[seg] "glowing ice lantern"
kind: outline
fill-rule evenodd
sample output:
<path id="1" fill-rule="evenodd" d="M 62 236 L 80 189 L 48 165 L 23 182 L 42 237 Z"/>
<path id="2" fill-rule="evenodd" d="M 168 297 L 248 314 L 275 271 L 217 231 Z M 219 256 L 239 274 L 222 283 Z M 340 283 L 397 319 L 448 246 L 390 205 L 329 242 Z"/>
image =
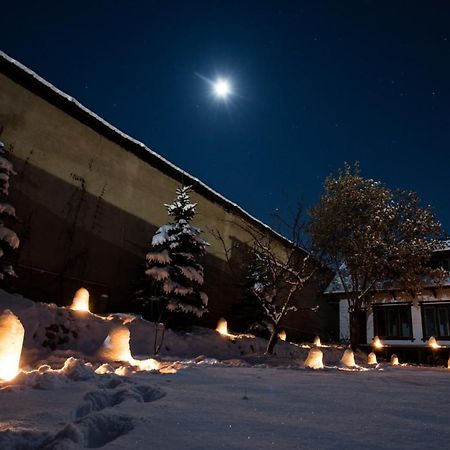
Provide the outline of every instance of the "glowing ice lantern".
<path id="1" fill-rule="evenodd" d="M 375 336 L 373 340 L 372 344 L 375 349 L 379 349 L 383 348 L 383 344 L 381 340 L 378 336 Z"/>
<path id="2" fill-rule="evenodd" d="M 390 361 L 391 365 L 395 366 L 398 365 L 399 365 L 399 360 L 397 356 L 398 355 L 392 354 Z"/>
<path id="3" fill-rule="evenodd" d="M 314 369 L 320 369 L 324 367 L 323 362 L 323 355 L 322 351 L 318 348 L 314 347 L 315 348 L 311 348 L 308 354 L 307 358 L 305 362 L 305 367 L 311 368 Z"/>
<path id="4" fill-rule="evenodd" d="M 355 362 L 354 355 L 353 351 L 349 348 L 345 350 L 343 355 L 341 359 L 341 363 L 345 366 L 350 368 L 356 366 Z"/>
<path id="5" fill-rule="evenodd" d="M 437 349 L 441 347 L 437 342 L 434 336 L 431 336 L 428 341 L 427 344 L 427 345 L 433 349 Z"/>
<path id="6" fill-rule="evenodd" d="M 19 365 L 22 348 L 24 337 L 24 327 L 18 318 L 9 310 L 5 310 L 0 316 L 0 379 L 9 381 L 14 378 L 19 372 Z"/>
<path id="7" fill-rule="evenodd" d="M 219 319 L 216 329 L 216 331 L 222 335 L 226 336 L 228 335 L 227 322 L 224 318 L 220 318 L 222 319 Z"/>
<path id="8" fill-rule="evenodd" d="M 80 311 L 85 311 L 89 312 L 89 294 L 88 290 L 84 288 L 81 288 L 76 291 L 74 298 L 70 308 L 73 310 Z"/>
<path id="9" fill-rule="evenodd" d="M 377 358 L 375 353 L 374 352 L 370 352 L 368 356 L 368 364 L 371 365 L 376 365 L 377 363 Z"/>
<path id="10" fill-rule="evenodd" d="M 314 338 L 313 345 L 317 347 L 321 347 L 321 341 L 319 336 L 317 336 Z"/>
<path id="11" fill-rule="evenodd" d="M 447 368 L 449 368 L 450 370 L 450 358 L 448 359 Z"/>
<path id="12" fill-rule="evenodd" d="M 137 360 L 132 357 L 130 349 L 130 333 L 129 329 L 123 326 L 119 326 L 112 329 L 109 333 L 100 351 L 100 356 L 111 362 L 117 361 L 118 362 L 127 362 L 132 365 L 139 367 L 140 370 L 150 371 L 159 369 L 160 365 L 157 361 L 151 358 L 144 360 Z"/>
<path id="13" fill-rule="evenodd" d="M 109 333 L 106 339 L 100 352 L 102 357 L 109 361 L 124 361 L 128 362 L 133 359 L 130 350 L 129 342 L 130 340 L 130 331 L 125 326 L 119 326 L 112 329 Z"/>
<path id="14" fill-rule="evenodd" d="M 286 332 L 285 330 L 281 330 L 278 334 L 278 338 L 283 341 L 286 341 L 286 336 L 287 338 Z"/>

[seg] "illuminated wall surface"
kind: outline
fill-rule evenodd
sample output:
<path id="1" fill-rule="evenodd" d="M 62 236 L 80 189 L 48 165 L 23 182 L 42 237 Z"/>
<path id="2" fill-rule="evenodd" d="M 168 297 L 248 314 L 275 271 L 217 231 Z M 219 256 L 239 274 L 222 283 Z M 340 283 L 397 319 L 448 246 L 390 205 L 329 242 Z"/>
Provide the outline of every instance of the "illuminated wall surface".
<path id="1" fill-rule="evenodd" d="M 11 199 L 21 220 L 17 230 L 22 244 L 14 263 L 19 275 L 16 289 L 31 298 L 69 305 L 75 290 L 84 285 L 91 293 L 90 306 L 94 312 L 127 310 L 138 279 L 142 276 L 145 251 L 155 230 L 169 220 L 163 204 L 172 201 L 179 183 L 194 184 L 193 201 L 198 203 L 198 214 L 193 223 L 205 231 L 205 237 L 211 244 L 205 259 L 205 290 L 209 297 L 209 313 L 202 318 L 200 324 L 214 327 L 220 317 L 227 317 L 232 302 L 239 298 L 235 280 L 231 279 L 222 245 L 210 232 L 217 229 L 224 236 L 227 246 L 237 242 L 248 242 L 249 237 L 241 227 L 248 225 L 263 227 L 237 207 L 156 155 L 142 145 L 118 132 L 69 99 L 0 54 L 0 125 L 3 129 L 1 138 L 11 153 L 18 175 L 12 180 Z M 303 306 L 321 305 L 319 313 L 307 316 L 303 313 L 294 314 L 286 329 L 291 339 L 301 334 L 311 338 L 317 333 L 326 338 L 337 335 L 338 314 L 320 295 L 327 282 L 319 276 L 307 286 L 299 299 Z M 287 241 L 276 238 L 281 252 Z M 238 253 L 232 256 L 236 264 L 241 262 Z"/>

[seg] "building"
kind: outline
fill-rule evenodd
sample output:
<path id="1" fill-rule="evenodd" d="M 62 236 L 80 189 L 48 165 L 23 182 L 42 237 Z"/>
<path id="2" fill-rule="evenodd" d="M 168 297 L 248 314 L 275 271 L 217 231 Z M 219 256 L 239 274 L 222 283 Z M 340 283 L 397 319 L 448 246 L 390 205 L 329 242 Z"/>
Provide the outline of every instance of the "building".
<path id="1" fill-rule="evenodd" d="M 193 200 L 199 204 L 195 224 L 205 231 L 205 237 L 211 244 L 205 259 L 205 290 L 208 294 L 210 313 L 203 316 L 201 325 L 214 326 L 219 318 L 227 315 L 232 304 L 239 296 L 235 283 L 230 277 L 222 244 L 211 231 L 219 230 L 228 247 L 237 242 L 246 243 L 249 239 L 244 227 L 251 226 L 270 234 L 281 249 L 292 244 L 236 205 L 140 143 L 117 129 L 4 53 L 0 53 L 0 136 L 10 153 L 18 174 L 12 181 L 11 198 L 21 220 L 17 231 L 21 239 L 21 246 L 13 262 L 19 277 L 13 288 L 32 299 L 50 301 L 62 305 L 70 303 L 74 291 L 82 285 L 90 290 L 95 311 L 128 310 L 137 282 L 143 271 L 142 265 L 147 246 L 156 229 L 169 220 L 163 204 L 173 200 L 176 188 L 182 183 L 193 186 Z M 329 274 L 324 272 L 308 284 L 297 301 L 303 306 L 321 305 L 319 312 L 312 317 L 300 313 L 293 315 L 287 331 L 290 338 L 308 337 L 318 333 L 325 338 L 332 337 L 337 325 L 337 311 L 324 300 L 322 293 Z"/>
<path id="2" fill-rule="evenodd" d="M 423 355 L 422 349 L 430 349 L 429 338 L 434 337 L 439 345 L 443 348 L 442 359 L 448 358 L 445 347 L 450 346 L 450 276 L 438 285 L 432 281 L 424 281 L 421 292 L 415 295 L 398 288 L 391 282 L 380 283 L 372 293 L 371 306 L 361 313 L 359 320 L 360 324 L 361 346 L 372 346 L 374 337 L 378 336 L 384 345 L 387 353 L 402 353 L 406 358 L 422 361 L 429 360 L 429 354 Z M 324 292 L 331 302 L 339 303 L 339 335 L 341 341 L 346 342 L 350 340 L 350 330 L 348 304 L 342 284 L 337 275 Z M 442 247 L 435 251 L 431 261 L 432 267 L 441 267 L 448 272 L 450 268 L 450 241 L 446 241 Z"/>

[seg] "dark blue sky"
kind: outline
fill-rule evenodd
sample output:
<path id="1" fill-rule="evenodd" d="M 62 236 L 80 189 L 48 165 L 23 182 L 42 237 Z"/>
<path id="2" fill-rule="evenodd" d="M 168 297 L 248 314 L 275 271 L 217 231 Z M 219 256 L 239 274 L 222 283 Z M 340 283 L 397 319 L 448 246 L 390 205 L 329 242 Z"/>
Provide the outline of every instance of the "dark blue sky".
<path id="1" fill-rule="evenodd" d="M 348 161 L 360 160 L 363 175 L 381 180 L 394 187 L 416 190 L 425 202 L 432 204 L 445 227 L 450 229 L 450 4 L 446 1 L 226 1 L 79 1 L 10 2 L 2 6 L 1 49 L 8 53 L 109 121 L 268 223 L 274 208 L 284 212 L 302 198 L 309 206 L 319 198 L 324 177 Z M 211 78 L 221 74 L 232 81 L 235 94 L 226 104 L 211 96 L 210 87 L 196 73 Z"/>

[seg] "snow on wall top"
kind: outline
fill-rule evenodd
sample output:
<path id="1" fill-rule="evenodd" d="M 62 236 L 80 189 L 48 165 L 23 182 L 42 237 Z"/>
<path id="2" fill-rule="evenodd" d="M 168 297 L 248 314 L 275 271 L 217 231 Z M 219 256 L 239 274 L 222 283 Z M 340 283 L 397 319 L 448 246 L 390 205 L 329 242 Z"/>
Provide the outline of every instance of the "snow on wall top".
<path id="1" fill-rule="evenodd" d="M 214 202 L 222 205 L 227 209 L 231 210 L 246 220 L 274 235 L 287 244 L 292 245 L 292 242 L 255 217 L 250 214 L 241 207 L 220 194 L 195 177 L 186 172 L 152 150 L 144 144 L 123 132 L 90 110 L 75 99 L 59 89 L 27 67 L 0 50 L 0 71 L 15 81 L 27 88 L 33 85 L 40 96 L 51 103 L 58 101 L 58 105 L 67 113 L 110 138 L 112 140 L 120 140 L 119 144 L 127 150 L 134 152 L 137 156 L 156 166 L 177 181 L 184 180 L 185 184 L 193 184 L 193 190 Z"/>
<path id="2" fill-rule="evenodd" d="M 336 273 L 334 277 L 325 290 L 323 294 L 345 294 L 346 292 L 344 285 L 338 273 Z M 397 290 L 400 288 L 391 280 L 385 280 L 376 283 L 374 289 L 376 291 L 388 291 Z M 439 241 L 439 246 L 434 252 L 436 253 L 450 250 L 450 240 Z M 437 286 L 436 282 L 428 277 L 424 277 L 423 282 L 423 287 L 427 287 L 432 288 Z M 350 276 L 345 271 L 346 266 L 342 264 L 341 269 L 345 284 L 349 286 L 351 285 Z M 446 287 L 450 286 L 450 276 L 446 276 L 439 284 L 439 286 Z"/>

